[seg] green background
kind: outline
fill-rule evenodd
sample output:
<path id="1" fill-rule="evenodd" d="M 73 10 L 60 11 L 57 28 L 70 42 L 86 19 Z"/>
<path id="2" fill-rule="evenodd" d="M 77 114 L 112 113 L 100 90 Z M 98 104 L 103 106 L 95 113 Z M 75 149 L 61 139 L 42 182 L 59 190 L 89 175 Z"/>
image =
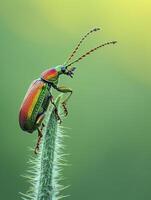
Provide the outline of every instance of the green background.
<path id="1" fill-rule="evenodd" d="M 117 45 L 100 49 L 86 59 L 77 64 L 77 70 L 73 79 L 63 76 L 59 82 L 74 89 L 74 93 L 68 106 L 69 114 L 63 125 L 70 128 L 65 131 L 71 137 L 65 140 L 66 152 L 71 153 L 67 161 L 73 165 L 64 168 L 65 184 L 72 184 L 64 193 L 72 195 L 67 199 L 76 200 L 147 200 L 151 199 L 151 86 L 151 61 L 150 57 L 151 39 L 150 40 L 151 30 L 150 24 L 151 14 L 150 10 L 151 0 L 129 0 L 125 1 L 115 0 L 89 0 L 85 1 L 77 0 L 11 0 L 0 1 L 0 36 L 1 40 L 0 45 L 1 92 L 0 105 L 1 142 L 0 149 L 0 200 L 20 200 L 19 191 L 25 192 L 28 187 L 27 183 L 20 175 L 25 173 L 27 166 L 27 162 L 31 154 L 28 147 L 34 147 L 37 134 L 30 135 L 23 132 L 18 125 L 18 116 L 19 108 L 30 82 L 40 76 L 41 72 L 50 67 L 63 63 L 84 32 L 95 26 L 101 27 L 101 31 L 91 36 L 82 46 L 77 56 L 89 49 L 105 41 L 118 40 Z"/>

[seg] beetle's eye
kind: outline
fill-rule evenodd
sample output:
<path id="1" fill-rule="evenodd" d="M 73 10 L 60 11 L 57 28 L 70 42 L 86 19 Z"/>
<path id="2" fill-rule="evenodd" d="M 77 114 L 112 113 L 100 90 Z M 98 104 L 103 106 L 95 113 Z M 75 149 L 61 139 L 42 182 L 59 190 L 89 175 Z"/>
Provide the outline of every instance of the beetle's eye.
<path id="1" fill-rule="evenodd" d="M 64 74 L 66 70 L 66 68 L 65 67 L 61 67 L 61 70 Z"/>

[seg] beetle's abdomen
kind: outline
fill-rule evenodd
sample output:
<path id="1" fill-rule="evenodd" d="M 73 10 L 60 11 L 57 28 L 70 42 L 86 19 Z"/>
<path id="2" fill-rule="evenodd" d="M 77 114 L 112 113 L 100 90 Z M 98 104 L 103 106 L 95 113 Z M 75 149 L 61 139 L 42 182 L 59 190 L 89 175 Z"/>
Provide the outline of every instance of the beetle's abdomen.
<path id="1" fill-rule="evenodd" d="M 41 78 L 47 81 L 51 81 L 49 82 L 56 80 L 58 77 L 58 73 L 56 69 L 55 68 L 51 68 L 51 69 L 46 70 L 41 74 Z"/>
<path id="2" fill-rule="evenodd" d="M 43 100 L 43 96 L 41 94 L 45 85 L 45 83 L 40 80 L 36 80 L 32 82 L 29 88 L 21 105 L 19 116 L 19 121 L 20 127 L 24 130 L 29 132 L 33 132 L 35 128 L 34 127 L 35 122 L 39 109 L 40 105 L 37 104 L 42 104 Z M 41 96 L 41 100 L 40 98 Z"/>

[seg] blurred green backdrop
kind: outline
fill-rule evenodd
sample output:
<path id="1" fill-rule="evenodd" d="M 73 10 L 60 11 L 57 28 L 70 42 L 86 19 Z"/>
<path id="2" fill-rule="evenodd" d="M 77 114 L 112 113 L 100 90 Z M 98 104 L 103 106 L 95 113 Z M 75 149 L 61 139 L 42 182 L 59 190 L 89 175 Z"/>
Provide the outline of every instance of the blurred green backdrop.
<path id="1" fill-rule="evenodd" d="M 61 83 L 73 88 L 74 93 L 68 106 L 70 113 L 63 126 L 70 127 L 65 132 L 71 137 L 65 140 L 67 147 L 66 152 L 71 153 L 67 160 L 73 165 L 64 168 L 65 184 L 71 184 L 71 187 L 64 192 L 71 195 L 68 199 L 73 200 L 147 200 L 151 199 L 151 102 L 151 61 L 150 57 L 151 41 L 151 29 L 150 24 L 151 14 L 150 10 L 151 0 L 129 0 L 125 1 L 115 0 L 89 0 L 85 1 L 75 0 L 11 0 L 0 1 L 0 31 L 1 43 L 0 47 L 1 89 L 0 109 L 1 113 L 0 119 L 1 123 L 0 180 L 0 199 L 7 200 L 20 200 L 19 191 L 25 192 L 29 186 L 20 175 L 25 174 L 28 159 L 31 153 L 27 148 L 34 146 L 37 134 L 30 135 L 26 134 L 18 127 L 18 111 L 23 98 L 31 81 L 39 76 L 42 71 L 49 67 L 63 63 L 83 33 L 95 26 L 101 27 L 102 31 L 93 35 L 84 43 L 78 56 L 88 49 L 108 40 L 118 40 L 118 45 L 101 49 L 77 65 L 77 69 L 74 79 L 62 78 Z"/>

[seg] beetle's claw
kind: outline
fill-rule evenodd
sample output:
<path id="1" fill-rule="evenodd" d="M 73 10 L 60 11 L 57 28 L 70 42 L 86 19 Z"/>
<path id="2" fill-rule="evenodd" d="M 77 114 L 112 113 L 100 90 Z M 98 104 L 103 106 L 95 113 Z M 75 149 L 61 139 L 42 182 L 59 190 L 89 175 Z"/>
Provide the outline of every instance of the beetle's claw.
<path id="1" fill-rule="evenodd" d="M 59 124 L 63 123 L 62 122 L 61 118 L 60 120 L 59 118 Z"/>
<path id="2" fill-rule="evenodd" d="M 60 125 L 62 122 L 61 118 L 59 117 L 57 119 L 59 122 Z"/>
<path id="3" fill-rule="evenodd" d="M 39 150 L 39 146 L 36 146 L 34 152 L 36 155 L 38 154 Z"/>

